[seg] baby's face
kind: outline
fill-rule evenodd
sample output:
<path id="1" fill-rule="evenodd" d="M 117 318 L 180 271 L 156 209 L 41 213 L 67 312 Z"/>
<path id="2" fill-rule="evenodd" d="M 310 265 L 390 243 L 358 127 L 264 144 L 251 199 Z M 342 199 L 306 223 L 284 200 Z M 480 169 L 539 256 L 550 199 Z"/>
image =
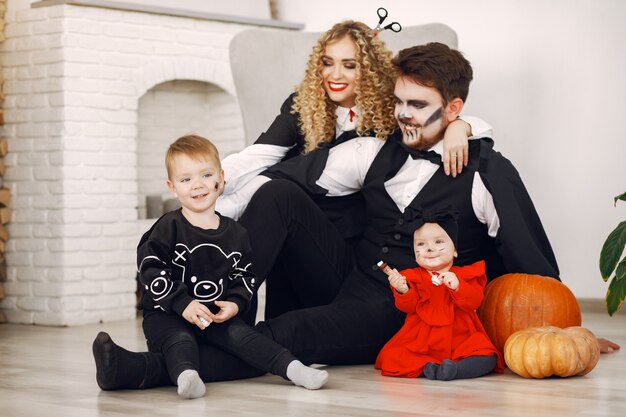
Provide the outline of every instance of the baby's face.
<path id="1" fill-rule="evenodd" d="M 445 272 L 452 266 L 454 259 L 457 255 L 452 240 L 441 226 L 436 223 L 426 223 L 414 232 L 414 246 L 415 258 L 418 265 L 429 271 Z"/>

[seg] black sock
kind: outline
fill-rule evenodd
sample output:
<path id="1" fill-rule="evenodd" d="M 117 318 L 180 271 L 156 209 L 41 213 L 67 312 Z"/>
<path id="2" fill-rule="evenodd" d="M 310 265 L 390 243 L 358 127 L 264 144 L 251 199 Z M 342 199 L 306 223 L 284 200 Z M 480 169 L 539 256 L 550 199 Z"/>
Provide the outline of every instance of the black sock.
<path id="1" fill-rule="evenodd" d="M 450 380 L 458 378 L 457 377 L 458 368 L 457 363 L 449 359 L 445 359 L 440 366 L 438 370 L 436 379 L 445 381 Z"/>
<path id="2" fill-rule="evenodd" d="M 107 333 L 101 331 L 95 339 L 93 343 L 92 348 L 97 370 L 96 377 L 98 385 L 102 390 L 131 389 L 144 388 L 142 386 L 146 373 L 147 362 L 144 353 L 139 353 L 131 352 L 115 344 Z"/>
<path id="3" fill-rule="evenodd" d="M 443 361 L 437 373 L 437 380 L 444 380 L 474 378 L 482 376 L 492 371 L 496 365 L 496 355 L 491 355 L 489 356 L 472 356 L 461 360 L 457 362 L 447 359 Z"/>
<path id="4" fill-rule="evenodd" d="M 424 366 L 422 375 L 431 380 L 433 380 L 437 379 L 437 372 L 439 368 L 439 365 L 433 362 L 429 362 Z"/>

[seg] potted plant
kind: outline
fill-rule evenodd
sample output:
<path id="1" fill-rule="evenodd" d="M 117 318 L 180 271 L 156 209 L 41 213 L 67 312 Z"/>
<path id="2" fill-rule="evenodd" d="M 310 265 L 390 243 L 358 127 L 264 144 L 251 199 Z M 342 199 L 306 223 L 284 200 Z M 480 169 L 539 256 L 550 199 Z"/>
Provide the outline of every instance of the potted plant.
<path id="1" fill-rule="evenodd" d="M 602 248 L 600 256 L 599 265 L 603 280 L 607 282 L 610 276 L 614 273 L 610 281 L 606 296 L 606 305 L 608 314 L 611 316 L 620 308 L 626 296 L 626 256 L 621 259 L 626 243 L 626 221 L 622 221 L 608 236 Z M 626 201 L 626 191 L 624 193 L 614 198 L 614 205 L 616 205 L 618 200 Z"/>

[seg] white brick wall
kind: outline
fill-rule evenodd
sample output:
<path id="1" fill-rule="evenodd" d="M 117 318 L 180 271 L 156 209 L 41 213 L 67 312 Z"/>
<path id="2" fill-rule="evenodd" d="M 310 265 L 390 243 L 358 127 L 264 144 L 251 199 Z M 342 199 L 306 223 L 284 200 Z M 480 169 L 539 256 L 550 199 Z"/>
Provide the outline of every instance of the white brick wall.
<path id="1" fill-rule="evenodd" d="M 164 156 L 168 145 L 176 138 L 188 133 L 195 133 L 211 139 L 223 156 L 244 147 L 244 132 L 239 108 L 234 97 L 215 85 L 193 81 L 172 81 L 153 88 L 139 100 L 139 129 L 137 150 L 138 162 L 139 210 L 142 218 L 145 207 L 145 196 L 150 195 L 161 195 L 165 198 L 171 198 L 165 184 L 167 177 L 164 167 Z"/>
<path id="2" fill-rule="evenodd" d="M 223 155 L 243 147 L 244 139 L 228 59 L 228 45 L 233 35 L 250 26 L 87 7 L 62 5 L 31 9 L 24 0 L 9 0 L 7 5 L 5 41 L 1 46 L 5 98 L 4 105 L 5 125 L 0 133 L 10 141 L 4 186 L 11 188 L 13 217 L 8 229 L 11 236 L 7 246 L 8 281 L 5 285 L 7 297 L 0 305 L 10 322 L 49 325 L 70 325 L 133 318 L 135 314 L 135 247 L 140 235 L 149 227 L 150 221 L 138 221 L 138 192 L 164 192 L 164 176 L 158 181 L 147 180 L 163 173 L 163 150 L 178 135 L 192 131 L 213 138 Z M 158 133 L 149 127 L 166 103 L 169 120 Z M 153 146 L 159 150 L 155 155 L 148 152 Z"/>

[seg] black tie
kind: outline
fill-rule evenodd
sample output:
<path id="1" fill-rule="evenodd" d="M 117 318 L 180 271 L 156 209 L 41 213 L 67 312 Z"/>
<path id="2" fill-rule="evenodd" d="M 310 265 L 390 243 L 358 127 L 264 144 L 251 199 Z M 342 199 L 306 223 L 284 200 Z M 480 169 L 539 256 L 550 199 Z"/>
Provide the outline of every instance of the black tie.
<path id="1" fill-rule="evenodd" d="M 442 160 L 441 155 L 433 151 L 427 151 L 415 149 L 410 148 L 404 145 L 403 144 L 403 148 L 410 154 L 413 159 L 424 159 L 438 165 L 442 165 Z"/>

